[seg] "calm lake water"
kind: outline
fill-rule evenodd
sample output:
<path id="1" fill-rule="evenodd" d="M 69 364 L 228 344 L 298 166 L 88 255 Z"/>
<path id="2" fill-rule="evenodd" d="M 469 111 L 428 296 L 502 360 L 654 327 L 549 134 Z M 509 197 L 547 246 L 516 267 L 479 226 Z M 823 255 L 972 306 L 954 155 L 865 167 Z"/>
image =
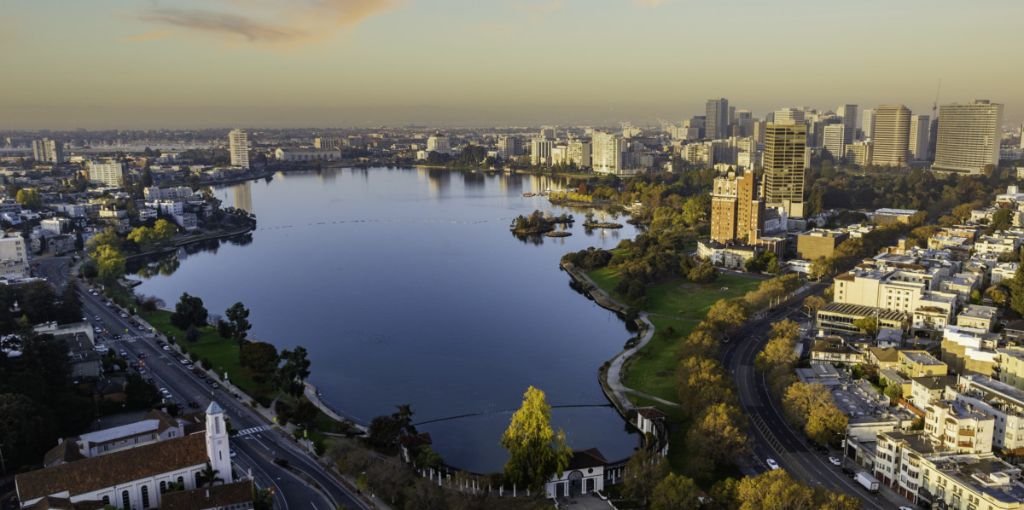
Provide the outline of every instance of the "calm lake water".
<path id="1" fill-rule="evenodd" d="M 432 434 L 435 449 L 452 465 L 481 472 L 499 471 L 507 456 L 498 441 L 529 384 L 543 389 L 553 406 L 607 405 L 596 378 L 599 366 L 619 351 L 629 336 L 622 321 L 571 289 L 568 276 L 557 267 L 561 254 L 591 246 L 611 247 L 636 233 L 630 225 L 618 231 L 586 233 L 581 225 L 584 211 L 570 211 L 578 218 L 571 237 L 526 243 L 512 236 L 507 227 L 515 216 L 539 209 L 558 214 L 567 211 L 550 205 L 546 198 L 521 195 L 559 186 L 547 178 L 385 168 L 333 170 L 319 173 L 291 174 L 214 190 L 225 206 L 239 206 L 257 214 L 258 226 L 249 244 L 222 243 L 217 249 L 179 256 L 176 272 L 147 278 L 136 291 L 159 297 L 171 306 L 184 291 L 202 298 L 211 313 L 219 313 L 238 300 L 251 309 L 252 337 L 274 343 L 280 349 L 303 345 L 310 351 L 313 381 L 333 408 L 364 423 L 405 403 L 411 403 L 417 422 L 471 414 L 475 416 L 427 424 L 419 428 Z M 574 449 L 598 447 L 610 461 L 630 455 L 637 441 L 614 410 L 608 407 L 554 409 L 553 423 L 564 429 Z"/>

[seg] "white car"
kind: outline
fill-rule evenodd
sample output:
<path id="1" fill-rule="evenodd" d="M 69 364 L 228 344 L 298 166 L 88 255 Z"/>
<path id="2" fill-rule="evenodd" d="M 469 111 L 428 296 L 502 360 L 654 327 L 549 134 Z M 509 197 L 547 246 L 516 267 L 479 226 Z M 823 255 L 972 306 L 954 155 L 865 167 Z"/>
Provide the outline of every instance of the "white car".
<path id="1" fill-rule="evenodd" d="M 166 351 L 170 351 L 172 349 L 168 346 L 170 345 L 164 345 L 163 347 L 162 345 L 162 350 Z"/>
<path id="2" fill-rule="evenodd" d="M 833 456 L 829 456 L 828 459 L 831 464 L 835 466 L 840 466 L 842 461 L 838 458 Z"/>
<path id="3" fill-rule="evenodd" d="M 780 469 L 780 467 L 778 463 L 772 458 L 766 458 L 766 463 L 771 470 L 776 470 Z"/>
<path id="4" fill-rule="evenodd" d="M 897 509 L 900 510 L 915 510 L 911 507 L 907 506 L 901 506 Z"/>

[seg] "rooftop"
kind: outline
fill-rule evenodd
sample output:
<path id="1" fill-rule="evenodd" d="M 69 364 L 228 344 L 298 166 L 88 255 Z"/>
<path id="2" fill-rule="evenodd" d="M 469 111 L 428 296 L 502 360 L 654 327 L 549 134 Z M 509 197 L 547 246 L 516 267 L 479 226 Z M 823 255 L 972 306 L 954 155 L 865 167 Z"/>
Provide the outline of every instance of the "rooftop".
<path id="1" fill-rule="evenodd" d="M 187 491 L 177 491 L 168 493 L 162 496 L 160 508 L 164 510 L 202 510 L 226 507 L 232 505 L 249 503 L 253 501 L 254 486 L 252 480 L 242 480 L 230 484 L 214 485 L 208 488 L 199 488 Z"/>
<path id="2" fill-rule="evenodd" d="M 900 357 L 908 359 L 913 363 L 920 365 L 926 365 L 933 366 L 946 365 L 942 361 L 936 358 L 926 351 L 914 350 L 904 350 L 899 352 Z"/>

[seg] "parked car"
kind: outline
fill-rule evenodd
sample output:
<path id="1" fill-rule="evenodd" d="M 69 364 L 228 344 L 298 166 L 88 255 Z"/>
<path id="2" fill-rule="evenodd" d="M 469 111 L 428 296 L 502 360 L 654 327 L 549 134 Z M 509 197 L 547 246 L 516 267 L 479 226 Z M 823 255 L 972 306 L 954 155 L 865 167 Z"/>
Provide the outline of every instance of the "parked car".
<path id="1" fill-rule="evenodd" d="M 838 458 L 834 456 L 829 456 L 828 459 L 831 464 L 835 466 L 840 466 L 842 461 Z"/>
<path id="2" fill-rule="evenodd" d="M 781 468 L 775 459 L 771 458 L 766 458 L 766 463 L 771 470 L 777 470 Z"/>

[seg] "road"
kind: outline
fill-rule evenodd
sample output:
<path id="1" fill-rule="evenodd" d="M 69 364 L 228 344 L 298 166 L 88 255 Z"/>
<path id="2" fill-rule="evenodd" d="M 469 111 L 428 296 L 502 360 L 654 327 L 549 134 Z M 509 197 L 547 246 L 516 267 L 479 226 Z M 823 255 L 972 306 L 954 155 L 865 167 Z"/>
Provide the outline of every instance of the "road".
<path id="1" fill-rule="evenodd" d="M 771 324 L 799 312 L 804 297 L 821 292 L 829 282 L 820 282 L 803 289 L 795 296 L 763 317 L 751 320 L 738 332 L 731 337 L 735 340 L 722 349 L 721 355 L 724 366 L 735 379 L 742 410 L 751 420 L 751 435 L 754 440 L 753 449 L 760 466 L 764 467 L 766 458 L 773 458 L 795 478 L 807 484 L 854 496 L 862 501 L 862 508 L 871 509 L 896 508 L 894 504 L 885 499 L 886 495 L 872 495 L 828 461 L 826 453 L 820 453 L 811 445 L 802 432 L 793 428 L 785 418 L 778 404 L 769 393 L 767 381 L 754 368 L 755 358 L 767 342 Z"/>
<path id="2" fill-rule="evenodd" d="M 338 508 L 367 510 L 371 508 L 354 494 L 323 466 L 277 429 L 272 429 L 266 419 L 222 388 L 215 389 L 183 366 L 176 351 L 165 351 L 158 347 L 153 334 L 131 324 L 129 318 L 121 317 L 122 312 L 119 308 L 108 306 L 101 297 L 93 296 L 84 285 L 78 283 L 84 314 L 93 323 L 122 336 L 121 340 L 105 340 L 112 351 L 125 351 L 132 362 L 144 356 L 146 376 L 153 379 L 155 386 L 167 389 L 179 404 L 194 402 L 203 410 L 213 398 L 224 408 L 233 428 L 241 432 L 232 438 L 232 448 L 236 454 L 234 461 L 241 472 L 253 474 L 256 484 L 263 488 L 272 487 L 275 493 L 275 509 L 280 510 L 331 510 Z M 36 272 L 60 289 L 67 281 L 68 259 L 41 259 Z M 287 462 L 287 468 L 275 463 L 276 458 Z"/>

